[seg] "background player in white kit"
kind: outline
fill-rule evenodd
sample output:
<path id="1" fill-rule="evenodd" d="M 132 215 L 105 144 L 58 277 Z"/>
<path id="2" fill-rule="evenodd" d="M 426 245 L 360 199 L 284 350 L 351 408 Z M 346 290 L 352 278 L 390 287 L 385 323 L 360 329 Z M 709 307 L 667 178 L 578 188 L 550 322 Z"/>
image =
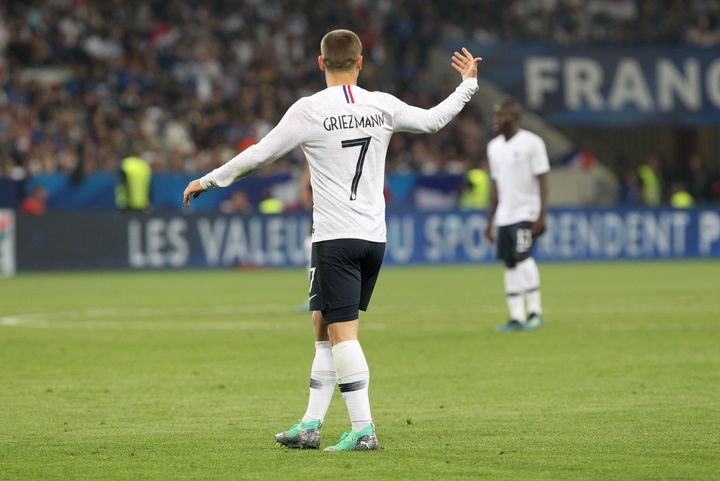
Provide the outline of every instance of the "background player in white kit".
<path id="1" fill-rule="evenodd" d="M 493 129 L 497 136 L 488 143 L 487 152 L 492 180 L 491 195 L 486 236 L 491 242 L 495 242 L 493 231 L 493 220 L 498 227 L 498 258 L 504 261 L 506 268 L 504 275 L 507 302 L 511 319 L 497 330 L 503 331 L 532 330 L 540 328 L 543 323 L 539 271 L 532 254 L 533 241 L 546 231 L 545 221 L 547 206 L 547 174 L 549 170 L 549 161 L 545 145 L 542 139 L 534 133 L 519 128 L 521 106 L 515 100 L 509 99 L 495 106 L 493 117 Z"/>
<path id="2" fill-rule="evenodd" d="M 369 369 L 358 339 L 358 310 L 366 310 L 382 263 L 386 240 L 385 209 L 383 193 L 385 157 L 390 137 L 396 132 L 435 133 L 455 117 L 477 89 L 477 64 L 481 59 L 475 58 L 465 49 L 452 57 L 452 67 L 460 73 L 463 81 L 449 97 L 434 108 L 427 110 L 409 106 L 390 94 L 367 91 L 357 86 L 357 79 L 363 65 L 362 46 L 356 34 L 347 30 L 334 30 L 322 39 L 319 66 L 325 73 L 327 88 L 292 105 L 276 127 L 261 140 L 225 164 L 199 179 L 190 182 L 184 193 L 185 204 L 209 188 L 227 186 L 280 157 L 299 145 L 304 152 L 310 167 L 313 202 L 312 258 L 310 272 L 310 302 L 316 342 L 316 354 L 312 365 L 308 407 L 302 419 L 288 430 L 275 436 L 277 443 L 296 448 L 318 448 L 320 440 L 320 430 L 337 382 L 346 402 L 353 427 L 328 451 L 371 450 L 378 447 L 368 399 Z"/>

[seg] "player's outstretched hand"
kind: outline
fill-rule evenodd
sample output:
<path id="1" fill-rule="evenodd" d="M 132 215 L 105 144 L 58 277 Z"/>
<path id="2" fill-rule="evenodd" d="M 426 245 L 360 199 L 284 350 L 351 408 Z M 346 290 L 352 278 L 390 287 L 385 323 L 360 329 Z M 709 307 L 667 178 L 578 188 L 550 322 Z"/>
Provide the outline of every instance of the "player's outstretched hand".
<path id="1" fill-rule="evenodd" d="M 190 182 L 187 186 L 184 191 L 183 198 L 183 202 L 185 205 L 189 205 L 191 195 L 193 199 L 197 198 L 201 193 L 205 191 L 201 186 L 200 181 L 196 179 Z"/>
<path id="2" fill-rule="evenodd" d="M 474 57 L 464 46 L 462 49 L 462 53 L 455 51 L 452 60 L 452 66 L 461 76 L 463 80 L 470 78 L 477 78 L 477 64 L 482 61 L 482 57 Z"/>

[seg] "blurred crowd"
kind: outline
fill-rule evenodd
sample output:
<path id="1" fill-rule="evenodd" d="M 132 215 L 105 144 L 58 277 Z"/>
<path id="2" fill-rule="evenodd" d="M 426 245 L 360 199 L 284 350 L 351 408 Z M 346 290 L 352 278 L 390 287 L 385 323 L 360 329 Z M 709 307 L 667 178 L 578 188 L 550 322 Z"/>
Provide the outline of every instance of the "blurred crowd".
<path id="1" fill-rule="evenodd" d="M 116 172 L 122 157 L 139 153 L 152 164 L 153 171 L 202 172 L 213 168 L 263 137 L 296 99 L 325 87 L 316 62 L 321 35 L 332 26 L 343 25 L 356 30 L 363 40 L 366 59 L 361 85 L 368 89 L 380 89 L 399 94 L 406 102 L 430 108 L 448 93 L 428 90 L 426 59 L 429 49 L 441 36 L 440 18 L 432 6 L 420 3 L 405 6 L 388 1 L 343 4 L 272 0 L 233 2 L 209 1 L 86 1 L 48 0 L 40 1 L 4 2 L 0 8 L 0 48 L 4 61 L 0 78 L 0 170 L 13 178 L 61 171 L 77 176 L 100 171 Z M 388 171 L 464 171 L 464 163 L 483 154 L 484 144 L 482 121 L 477 113 L 469 109 L 453 126 L 432 140 L 397 137 L 390 150 Z M 303 161 L 298 150 L 265 171 L 283 171 Z"/>
<path id="2" fill-rule="evenodd" d="M 472 37 L 483 40 L 524 40 L 547 41 L 558 43 L 619 43 L 686 44 L 709 47 L 720 45 L 720 2 L 709 0 L 539 0 L 487 1 L 462 0 L 451 4 L 463 4 L 462 8 L 447 8 L 449 14 L 447 28 L 458 38 Z"/>
<path id="3" fill-rule="evenodd" d="M 680 208 L 689 207 L 696 203 L 720 203 L 720 172 L 714 171 L 708 168 L 700 155 L 694 154 L 687 159 L 685 172 L 672 174 L 668 171 L 666 163 L 660 153 L 654 152 L 649 154 L 643 163 L 637 168 L 628 166 L 628 162 L 622 161 L 617 164 L 626 166 L 619 169 L 620 203 L 627 205 L 643 205 L 654 207 L 668 204 Z"/>
<path id="4" fill-rule="evenodd" d="M 139 154 L 151 163 L 154 172 L 200 173 L 216 167 L 265 135 L 295 100 L 325 87 L 316 62 L 321 34 L 341 25 L 360 33 L 366 61 L 360 83 L 365 89 L 392 92 L 411 104 L 430 108 L 450 92 L 431 89 L 427 60 L 430 47 L 445 39 L 470 38 L 490 41 L 500 39 L 548 39 L 559 42 L 618 42 L 636 40 L 714 45 L 720 44 L 720 2 L 652 0 L 460 0 L 441 2 L 374 0 L 323 2 L 304 0 L 152 0 L 4 0 L 0 5 L 0 175 L 16 178 L 63 171 L 78 178 L 97 171 L 116 172 L 123 157 Z M 461 173 L 485 154 L 487 125 L 478 112 L 469 107 L 451 126 L 432 138 L 395 136 L 388 152 L 388 172 Z M 266 170 L 285 171 L 302 165 L 302 152 L 295 151 Z"/>

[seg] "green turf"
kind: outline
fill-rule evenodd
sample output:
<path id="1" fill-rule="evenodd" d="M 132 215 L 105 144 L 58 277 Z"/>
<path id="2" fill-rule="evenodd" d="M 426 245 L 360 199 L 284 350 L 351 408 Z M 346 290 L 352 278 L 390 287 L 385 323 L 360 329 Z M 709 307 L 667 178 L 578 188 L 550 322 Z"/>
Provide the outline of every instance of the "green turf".
<path id="1" fill-rule="evenodd" d="M 497 334 L 493 328 L 506 319 L 500 266 L 384 269 L 369 313 L 362 316 L 362 342 L 372 371 L 371 400 L 382 452 L 332 453 L 287 450 L 275 446 L 271 435 L 293 424 L 304 412 L 313 346 L 308 315 L 295 312 L 306 291 L 303 271 L 195 272 L 27 275 L 0 281 L 0 479 L 63 479 L 450 480 L 458 479 L 519 480 L 718 480 L 720 466 L 720 263 L 716 262 L 541 265 L 547 326 L 536 332 Z M 322 447 L 333 443 L 350 426 L 342 399 L 337 393 L 323 429 Z"/>

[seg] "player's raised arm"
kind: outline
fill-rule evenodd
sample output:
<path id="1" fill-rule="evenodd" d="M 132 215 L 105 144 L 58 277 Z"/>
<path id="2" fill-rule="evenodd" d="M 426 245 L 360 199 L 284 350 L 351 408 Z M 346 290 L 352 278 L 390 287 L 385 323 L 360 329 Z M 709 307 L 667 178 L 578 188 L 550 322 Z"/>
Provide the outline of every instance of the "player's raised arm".
<path id="1" fill-rule="evenodd" d="M 462 109 L 478 89 L 477 80 L 477 64 L 483 60 L 479 57 L 474 57 L 466 48 L 462 48 L 462 53 L 454 52 L 451 65 L 461 76 L 462 82 L 451 95 L 438 105 L 430 109 L 424 109 L 408 105 L 396 99 L 397 106 L 394 118 L 394 131 L 399 132 L 424 133 L 435 133 L 450 122 Z"/>
<path id="2" fill-rule="evenodd" d="M 200 178 L 190 182 L 183 193 L 183 204 L 189 205 L 190 198 L 196 198 L 203 192 L 214 187 L 226 187 L 236 181 L 248 176 L 257 170 L 281 157 L 301 143 L 306 131 L 301 100 L 291 106 L 276 127 L 269 132 L 260 142 L 248 148 L 223 165 Z"/>

